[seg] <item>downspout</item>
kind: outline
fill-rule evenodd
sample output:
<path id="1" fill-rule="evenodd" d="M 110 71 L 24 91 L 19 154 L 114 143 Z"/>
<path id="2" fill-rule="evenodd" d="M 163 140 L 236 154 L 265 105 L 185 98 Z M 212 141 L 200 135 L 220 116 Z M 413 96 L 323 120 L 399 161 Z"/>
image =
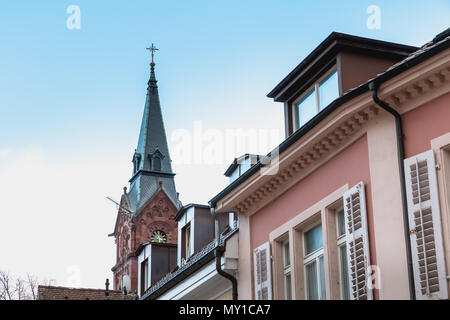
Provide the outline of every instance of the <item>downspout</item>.
<path id="1" fill-rule="evenodd" d="M 408 273 L 410 293 L 411 300 L 416 300 L 413 272 L 413 269 L 411 247 L 409 229 L 410 229 L 407 205 L 405 178 L 404 163 L 405 155 L 404 148 L 402 122 L 401 115 L 387 103 L 379 99 L 378 94 L 378 85 L 373 81 L 369 83 L 369 88 L 372 93 L 372 98 L 375 103 L 383 109 L 395 117 L 396 133 L 398 157 L 398 162 L 400 174 L 401 193 L 404 221 L 404 229 L 406 244 Z"/>
<path id="2" fill-rule="evenodd" d="M 215 230 L 215 251 L 214 251 L 216 259 L 216 270 L 218 274 L 227 279 L 231 281 L 232 285 L 232 300 L 237 300 L 237 281 L 235 277 L 221 269 L 221 259 L 225 250 L 225 246 L 221 245 L 220 238 L 219 224 L 218 215 L 215 210 L 212 206 L 210 210 L 214 218 Z"/>

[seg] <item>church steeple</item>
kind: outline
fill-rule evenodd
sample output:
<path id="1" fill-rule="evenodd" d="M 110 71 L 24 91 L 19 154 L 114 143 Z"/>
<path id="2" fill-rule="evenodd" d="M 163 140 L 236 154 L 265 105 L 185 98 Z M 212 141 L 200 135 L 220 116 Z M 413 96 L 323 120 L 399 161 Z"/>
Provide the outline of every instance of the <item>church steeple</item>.
<path id="1" fill-rule="evenodd" d="M 152 43 L 152 47 L 147 49 L 152 51 L 152 59 L 146 97 L 144 110 L 137 147 L 133 156 L 133 173 L 130 182 L 131 184 L 128 196 L 130 204 L 135 210 L 139 210 L 141 206 L 145 204 L 159 188 L 161 182 L 161 186 L 175 205 L 178 206 L 178 201 L 174 181 L 174 174 L 172 171 L 171 162 L 161 109 L 155 72 L 154 52 L 157 50 Z"/>
<path id="2" fill-rule="evenodd" d="M 178 240 L 177 222 L 173 218 L 181 207 L 181 205 L 176 192 L 170 157 L 159 97 L 155 70 L 154 53 L 156 49 L 153 44 L 150 49 L 152 53 L 152 59 L 143 115 L 138 142 L 132 158 L 133 168 L 129 191 L 125 188 L 121 198 L 113 234 L 116 241 L 116 263 L 112 269 L 114 273 L 114 289 L 120 289 L 125 286 L 132 291 L 138 291 L 138 257 L 134 254 L 143 243 L 152 242 L 176 244 Z"/>

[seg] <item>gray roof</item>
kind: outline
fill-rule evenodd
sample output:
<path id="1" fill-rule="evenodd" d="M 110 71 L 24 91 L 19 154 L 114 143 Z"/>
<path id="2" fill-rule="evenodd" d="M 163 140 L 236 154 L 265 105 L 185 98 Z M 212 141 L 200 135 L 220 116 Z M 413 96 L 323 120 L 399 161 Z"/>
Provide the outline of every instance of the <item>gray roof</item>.
<path id="1" fill-rule="evenodd" d="M 133 162 L 136 156 L 140 159 L 138 166 L 133 171 L 133 175 L 130 181 L 130 190 L 126 196 L 130 211 L 136 212 L 140 210 L 153 196 L 158 191 L 160 186 L 160 182 L 162 182 L 162 188 L 178 209 L 180 206 L 178 199 L 174 179 L 174 174 L 172 171 L 171 162 L 164 125 L 160 103 L 157 84 L 154 69 L 154 65 L 151 65 L 151 74 L 149 79 L 145 104 L 138 142 L 137 148 L 133 157 Z M 158 156 L 161 160 L 161 167 L 159 171 L 152 166 L 152 156 Z"/>
<path id="2" fill-rule="evenodd" d="M 162 171 L 168 173 L 172 173 L 171 163 L 165 130 L 160 104 L 156 76 L 155 78 L 154 68 L 152 65 L 150 79 L 148 83 L 147 93 L 141 126 L 137 149 L 136 152 L 141 155 L 141 156 L 144 161 L 141 161 L 139 169 L 144 170 L 151 170 L 150 160 L 148 156 L 152 154 L 157 150 L 163 155 L 162 164 Z"/>

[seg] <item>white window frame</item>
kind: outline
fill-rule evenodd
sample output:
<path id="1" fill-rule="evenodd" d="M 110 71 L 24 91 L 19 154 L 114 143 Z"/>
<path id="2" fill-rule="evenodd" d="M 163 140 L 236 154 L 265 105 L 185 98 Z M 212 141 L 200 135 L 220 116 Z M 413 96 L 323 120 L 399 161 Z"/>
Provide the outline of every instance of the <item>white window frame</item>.
<path id="1" fill-rule="evenodd" d="M 300 128 L 299 120 L 298 105 L 312 90 L 315 90 L 316 114 L 320 113 L 320 92 L 319 90 L 321 82 L 332 73 L 336 72 L 338 77 L 338 87 L 339 85 L 339 74 L 338 70 L 337 65 L 333 65 L 328 71 L 317 80 L 302 94 L 292 103 L 293 112 L 293 116 L 292 118 L 294 131 Z M 338 89 L 339 92 L 339 86 Z"/>
<path id="2" fill-rule="evenodd" d="M 288 285 L 288 275 L 290 278 L 289 282 L 290 292 L 290 296 L 289 300 L 292 300 L 292 262 L 290 258 L 290 253 L 291 247 L 289 241 L 289 239 L 282 244 L 283 260 L 283 270 L 284 290 L 284 295 L 286 300 L 288 300 L 288 289 L 287 291 Z M 288 257 L 289 259 L 289 264 L 286 264 L 286 261 Z M 288 250 L 286 253 L 286 246 L 289 246 Z"/>
<path id="3" fill-rule="evenodd" d="M 346 231 L 345 222 L 345 213 L 343 208 L 338 208 L 340 209 L 335 210 L 336 236 L 336 242 L 338 251 L 337 251 L 339 271 L 339 289 L 341 301 L 345 299 L 344 294 L 344 286 L 348 286 L 348 282 L 344 280 L 344 270 L 348 267 L 343 265 L 343 262 L 341 256 L 340 251 L 342 247 L 346 247 L 346 234 L 345 229 Z M 339 224 L 338 213 L 341 212 L 344 214 L 344 233 L 341 235 L 339 235 Z M 350 288 L 347 289 L 350 290 Z M 346 248 L 345 251 L 346 253 Z"/>
<path id="4" fill-rule="evenodd" d="M 142 273 L 144 285 L 143 292 L 140 294 L 143 294 L 149 287 L 149 279 L 148 275 L 149 271 L 149 259 L 147 258 L 141 263 L 141 267 L 143 267 Z"/>
<path id="5" fill-rule="evenodd" d="M 184 247 L 185 253 L 185 260 L 188 260 L 191 255 L 192 248 L 190 247 L 192 246 L 191 239 L 191 224 L 189 223 L 184 229 L 184 233 L 185 249 Z"/>
<path id="6" fill-rule="evenodd" d="M 322 297 L 321 287 L 322 287 L 321 279 L 320 264 L 320 259 L 322 256 L 325 260 L 324 254 L 325 254 L 324 246 L 324 242 L 322 245 L 322 247 L 308 254 L 306 252 L 306 239 L 305 234 L 309 231 L 320 225 L 322 228 L 322 240 L 323 243 L 323 231 L 324 232 L 322 223 L 320 221 L 306 229 L 302 230 L 303 242 L 303 268 L 305 283 L 304 288 L 305 286 L 305 299 L 310 300 L 308 296 L 308 284 L 307 277 L 306 266 L 316 261 L 317 275 L 317 282 L 318 294 L 319 300 L 326 300 L 326 291 L 325 293 L 325 297 Z M 325 261 L 324 262 L 324 268 L 325 266 Z M 326 287 L 326 282 L 325 285 Z"/>

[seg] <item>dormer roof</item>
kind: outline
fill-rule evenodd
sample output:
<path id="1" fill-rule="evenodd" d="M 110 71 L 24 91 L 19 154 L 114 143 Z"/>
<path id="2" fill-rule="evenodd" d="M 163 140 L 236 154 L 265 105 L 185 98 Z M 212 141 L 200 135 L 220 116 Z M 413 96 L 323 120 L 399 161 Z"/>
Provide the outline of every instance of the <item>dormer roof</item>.
<path id="1" fill-rule="evenodd" d="M 236 169 L 239 164 L 247 158 L 251 157 L 252 158 L 256 160 L 253 164 L 256 164 L 262 156 L 260 155 L 246 153 L 246 154 L 243 155 L 234 159 L 233 161 L 226 170 L 224 174 L 227 177 L 229 177 Z"/>
<path id="2" fill-rule="evenodd" d="M 188 209 L 193 208 L 210 209 L 210 206 L 201 204 L 190 203 L 182 207 L 177 213 L 174 218 L 176 220 L 174 221 L 179 221 L 184 214 Z"/>
<path id="3" fill-rule="evenodd" d="M 360 37 L 343 33 L 333 32 L 285 77 L 267 96 L 278 102 L 286 102 L 301 91 L 302 87 L 306 87 L 319 76 L 335 63 L 336 57 L 340 52 L 347 52 L 359 54 L 365 56 L 373 56 L 396 61 L 399 61 L 405 58 L 413 52 L 419 49 L 418 47 L 372 39 Z"/>

